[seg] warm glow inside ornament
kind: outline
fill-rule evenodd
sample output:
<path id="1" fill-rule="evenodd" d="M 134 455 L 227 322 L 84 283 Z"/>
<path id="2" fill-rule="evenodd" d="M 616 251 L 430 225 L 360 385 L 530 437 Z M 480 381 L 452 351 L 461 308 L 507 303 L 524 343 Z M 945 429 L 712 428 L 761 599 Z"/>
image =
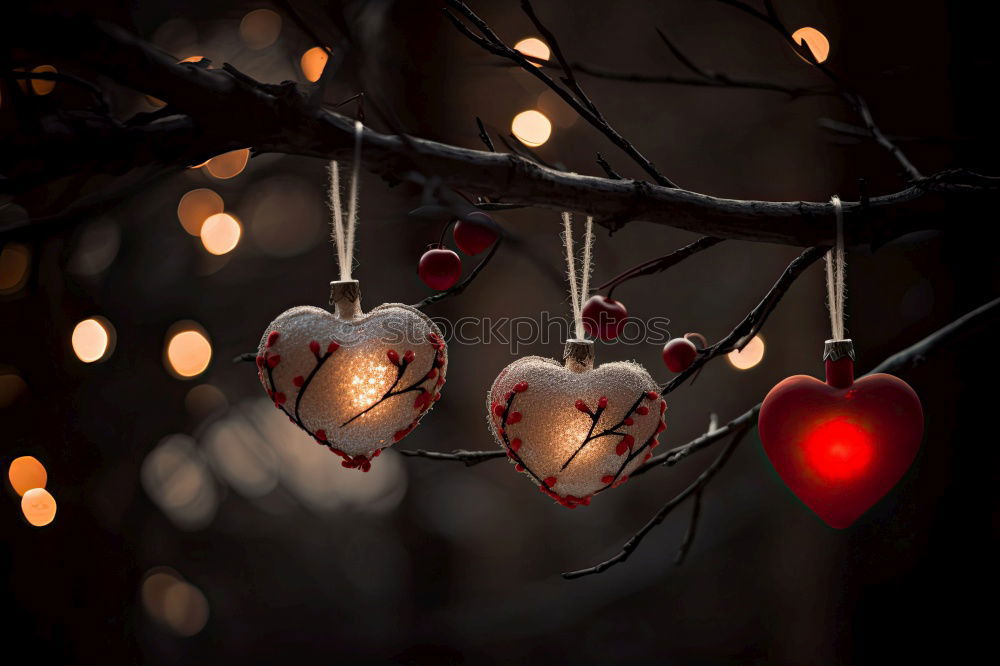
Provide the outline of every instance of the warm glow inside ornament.
<path id="1" fill-rule="evenodd" d="M 440 396 L 447 368 L 447 349 L 440 330 L 425 314 L 405 304 L 382 304 L 366 314 L 361 309 L 359 283 L 351 278 L 357 210 L 357 186 L 362 130 L 361 122 L 356 123 L 355 160 L 351 183 L 346 228 L 340 200 L 337 162 L 331 164 L 331 200 L 340 279 L 331 283 L 330 303 L 336 307 L 333 313 L 311 305 L 292 308 L 278 316 L 266 329 L 259 344 L 257 359 L 260 380 L 276 406 L 320 444 L 343 457 L 343 466 L 369 471 L 372 458 L 411 432 Z"/>
<path id="2" fill-rule="evenodd" d="M 852 341 L 844 338 L 844 256 L 840 199 L 833 198 L 838 223 L 836 248 L 827 257 L 827 280 L 833 339 L 826 342 L 824 352 L 826 382 L 804 375 L 789 377 L 778 384 L 768 393 L 761 407 L 758 427 L 764 450 L 781 478 L 801 500 L 831 527 L 846 528 L 891 489 L 908 469 L 918 451 L 923 432 L 923 414 L 918 396 L 908 384 L 895 376 L 879 373 L 854 380 L 854 351 Z"/>
<path id="3" fill-rule="evenodd" d="M 587 297 L 592 239 L 592 220 L 588 218 L 579 286 L 577 282 L 569 215 L 564 213 L 564 233 L 576 338 L 566 341 L 563 364 L 553 359 L 534 356 L 515 360 L 500 373 L 487 395 L 488 423 L 499 445 L 504 448 L 516 469 L 531 477 L 540 490 L 568 508 L 589 504 L 593 495 L 626 482 L 629 474 L 651 456 L 659 435 L 666 427 L 662 419 L 667 403 L 659 396 L 659 387 L 643 367 L 633 362 L 615 362 L 594 367 L 594 342 L 585 339 L 581 305 Z"/>

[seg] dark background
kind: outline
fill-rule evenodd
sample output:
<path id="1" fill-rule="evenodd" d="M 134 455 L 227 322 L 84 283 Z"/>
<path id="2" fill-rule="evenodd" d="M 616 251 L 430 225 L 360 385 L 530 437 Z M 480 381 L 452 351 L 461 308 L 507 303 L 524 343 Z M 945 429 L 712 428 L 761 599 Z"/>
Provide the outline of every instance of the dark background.
<path id="1" fill-rule="evenodd" d="M 548 501 L 502 461 L 471 468 L 386 453 L 367 477 L 348 470 L 273 417 L 251 366 L 228 360 L 254 347 L 267 322 L 289 306 L 324 303 L 334 270 L 325 232 L 323 162 L 266 154 L 226 182 L 192 169 L 157 180 L 123 199 L 14 236 L 32 252 L 26 286 L 0 300 L 0 366 L 23 377 L 29 389 L 0 412 L 4 468 L 17 455 L 34 455 L 46 465 L 59 509 L 54 524 L 32 529 L 7 483 L 0 518 L 4 646 L 58 663 L 355 663 L 888 663 L 930 659 L 962 663 L 986 648 L 992 558 L 980 539 L 980 503 L 994 504 L 989 376 L 997 367 L 992 345 L 943 350 L 906 377 L 922 397 L 927 423 L 923 449 L 898 486 L 848 530 L 831 531 L 798 502 L 775 477 L 753 433 L 707 489 L 698 536 L 684 566 L 671 565 L 690 508 L 684 506 L 655 531 L 628 562 L 599 576 L 565 582 L 557 574 L 608 558 L 668 498 L 686 486 L 713 457 L 709 451 L 599 497 L 591 507 L 570 512 Z M 856 121 L 836 98 L 789 99 L 777 93 L 635 84 L 580 78 L 607 118 L 666 174 L 687 189 L 725 197 L 779 200 L 857 199 L 860 176 L 875 195 L 902 188 L 898 165 L 876 145 L 839 138 L 816 125 L 819 117 Z M 862 93 L 887 134 L 933 139 L 900 143 L 924 173 L 962 165 L 995 173 L 997 58 L 972 2 L 778 2 L 786 24 L 816 26 L 832 41 L 831 66 Z M 474 116 L 504 133 L 516 112 L 539 107 L 556 127 L 539 155 L 580 173 L 601 174 L 593 159 L 598 149 L 626 177 L 642 177 L 621 153 L 523 72 L 503 67 L 456 33 L 432 1 L 388 3 L 381 51 L 372 55 L 388 102 L 410 133 L 478 149 Z M 947 220 L 945 232 L 909 236 L 879 248 L 850 248 L 848 310 L 861 372 L 996 295 L 995 210 L 976 218 Z M 660 25 L 702 66 L 735 75 L 810 86 L 824 81 L 772 33 L 730 8 L 708 1 L 617 2 L 537 0 L 537 13 L 556 31 L 569 58 L 623 70 L 683 73 L 652 31 Z M 741 373 L 721 359 L 668 399 L 666 446 L 677 446 L 703 432 L 713 411 L 725 421 L 743 412 L 789 373 L 818 374 L 827 326 L 819 263 L 791 289 L 762 332 L 768 349 L 761 365 Z M 672 332 L 722 337 L 753 307 L 798 249 L 728 241 L 661 275 L 634 281 L 617 292 L 635 317 L 669 316 Z M 295 62 L 312 43 L 287 19 L 276 45 L 257 52 L 240 46 L 239 18 L 265 3 L 140 1 L 105 13 L 178 57 L 200 53 L 265 81 L 303 80 Z M 506 248 L 465 294 L 427 309 L 432 316 L 530 316 L 565 313 L 556 212 L 538 209 L 496 215 L 537 257 Z M 420 192 L 364 175 L 357 269 L 367 307 L 390 301 L 415 302 L 428 293 L 415 274 L 417 258 L 441 226 L 407 217 Z M 495 374 L 514 358 L 504 345 L 454 346 L 444 400 L 400 448 L 490 449 L 482 399 Z M 169 566 L 202 591 L 211 610 L 204 630 L 179 638 L 147 614 L 139 592 L 147 571 Z M 215 259 L 181 229 L 174 210 L 182 193 L 211 186 L 245 225 L 237 250 Z M 686 243 L 697 236 L 636 221 L 596 244 L 596 282 Z M 192 504 L 172 514 L 152 501 L 139 475 L 146 455 L 176 433 L 194 438 L 171 482 L 194 485 Z M 175 380 L 162 366 L 164 336 L 175 321 L 199 321 L 213 342 L 213 365 L 195 381 Z M 118 331 L 116 352 L 102 364 L 79 363 L 68 344 L 74 323 L 93 314 L 108 318 Z M 263 451 L 263 482 L 241 484 L 212 447 L 220 436 Z M 513 0 L 471 3 L 511 43 L 536 33 Z M 661 380 L 669 377 L 656 346 L 598 345 L 598 361 L 635 358 Z M 338 79 L 328 99 L 344 99 L 359 87 L 351 58 L 339 63 Z M 104 81 L 120 118 L 152 107 Z M 186 395 L 203 382 L 219 388 L 227 401 L 208 411 Z M 78 256 L 103 251 L 114 256 L 102 271 L 81 275 Z M 519 351 L 558 357 L 562 343 L 555 341 Z M 266 247 L 275 234 L 289 241 L 286 257 Z M 70 103 L 72 93 L 57 86 L 48 103 Z"/>

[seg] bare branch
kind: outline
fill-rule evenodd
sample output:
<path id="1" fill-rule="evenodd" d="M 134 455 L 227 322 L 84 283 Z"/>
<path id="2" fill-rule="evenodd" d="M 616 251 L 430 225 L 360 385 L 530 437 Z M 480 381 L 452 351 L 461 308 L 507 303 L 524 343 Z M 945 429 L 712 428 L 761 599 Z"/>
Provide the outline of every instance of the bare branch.
<path id="1" fill-rule="evenodd" d="M 566 579 L 573 579 L 600 573 L 626 560 L 638 548 L 645 536 L 664 520 L 667 516 L 689 496 L 701 492 L 704 487 L 725 464 L 750 428 L 745 428 L 735 434 L 730 442 L 719 455 L 697 478 L 691 485 L 673 497 L 634 535 L 624 544 L 621 551 L 611 558 L 591 567 L 574 571 L 563 573 L 562 577 Z"/>
<path id="2" fill-rule="evenodd" d="M 664 271 L 680 263 L 685 259 L 722 242 L 722 239 L 711 237 L 703 237 L 690 244 L 661 257 L 643 263 L 629 269 L 601 285 L 596 289 L 600 291 L 608 288 L 608 296 L 611 297 L 615 288 L 627 281 L 637 277 L 648 275 Z"/>
<path id="3" fill-rule="evenodd" d="M 548 36 L 550 46 L 557 54 L 566 73 L 564 80 L 569 89 L 559 85 L 540 68 L 518 51 L 510 47 L 494 33 L 487 23 L 477 15 L 461 0 L 447 0 L 448 4 L 475 26 L 482 36 L 477 35 L 449 11 L 444 12 L 465 36 L 485 50 L 511 61 L 539 80 L 556 93 L 584 119 L 601 132 L 628 155 L 662 187 L 678 187 L 663 174 L 628 141 L 609 124 L 582 90 L 573 76 L 572 71 L 563 59 L 554 35 L 541 24 L 528 1 L 522 5 L 538 29 Z"/>
<path id="4" fill-rule="evenodd" d="M 430 451 L 419 449 L 417 450 L 399 450 L 398 452 L 405 456 L 412 457 L 421 457 L 433 460 L 442 461 L 462 462 L 467 467 L 473 466 L 489 460 L 504 458 L 506 457 L 506 452 L 502 450 L 492 451 L 478 451 L 456 450 L 449 453 Z"/>

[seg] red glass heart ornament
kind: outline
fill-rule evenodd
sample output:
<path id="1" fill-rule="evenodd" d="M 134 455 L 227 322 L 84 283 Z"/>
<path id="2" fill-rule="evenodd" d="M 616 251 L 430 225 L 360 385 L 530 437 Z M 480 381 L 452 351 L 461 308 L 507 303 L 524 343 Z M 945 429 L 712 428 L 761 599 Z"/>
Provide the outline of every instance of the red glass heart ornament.
<path id="1" fill-rule="evenodd" d="M 827 524 L 835 528 L 846 528 L 888 492 L 909 468 L 919 448 L 923 432 L 923 413 L 919 397 L 906 382 L 889 374 L 872 374 L 853 381 L 853 354 L 829 353 L 831 346 L 827 343 L 826 382 L 804 374 L 786 378 L 769 391 L 761 406 L 758 429 L 765 452 L 781 478 L 797 496 Z"/>

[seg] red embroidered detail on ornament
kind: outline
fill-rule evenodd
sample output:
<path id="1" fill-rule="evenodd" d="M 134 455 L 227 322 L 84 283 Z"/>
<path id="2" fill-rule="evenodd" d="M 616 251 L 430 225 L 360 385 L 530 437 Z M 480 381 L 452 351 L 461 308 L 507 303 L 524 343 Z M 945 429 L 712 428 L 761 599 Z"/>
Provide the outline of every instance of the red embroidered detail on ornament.
<path id="1" fill-rule="evenodd" d="M 522 445 L 522 441 L 518 438 L 514 438 L 510 443 L 510 449 L 515 452 L 519 451 Z"/>
<path id="2" fill-rule="evenodd" d="M 281 334 L 277 331 L 273 331 L 269 333 L 265 346 L 268 348 L 272 347 L 277 341 Z"/>
<path id="3" fill-rule="evenodd" d="M 662 414 L 666 411 L 667 407 L 667 404 L 665 400 L 661 400 L 660 405 L 660 413 Z"/>
<path id="4" fill-rule="evenodd" d="M 658 434 L 666 429 L 666 425 L 664 421 L 660 421 L 657 428 L 656 433 Z"/>
<path id="5" fill-rule="evenodd" d="M 634 425 L 634 421 L 635 420 L 630 417 L 626 417 L 623 422 L 624 425 L 629 426 Z"/>
<path id="6" fill-rule="evenodd" d="M 525 468 L 523 464 L 517 463 L 515 466 L 515 470 L 519 472 L 524 472 Z"/>
<path id="7" fill-rule="evenodd" d="M 438 372 L 436 368 L 432 368 L 427 374 L 425 378 L 428 379 L 432 379 L 436 377 L 437 377 Z"/>
<path id="8" fill-rule="evenodd" d="M 413 407 L 416 409 L 424 410 L 428 408 L 430 404 L 431 400 L 431 394 L 425 391 L 420 393 L 414 401 Z"/>
<path id="9" fill-rule="evenodd" d="M 256 364 L 259 368 L 263 369 L 263 368 L 265 364 L 265 357 L 259 354 L 256 358 Z"/>
<path id="10" fill-rule="evenodd" d="M 605 484 L 612 483 L 615 479 L 614 475 L 603 475 L 601 478 L 601 482 Z"/>
<path id="11" fill-rule="evenodd" d="M 504 412 L 504 406 L 498 403 L 493 403 L 492 408 L 493 415 L 497 417 L 502 417 Z"/>
<path id="12" fill-rule="evenodd" d="M 303 376 L 299 375 L 299 376 L 294 377 L 292 381 L 293 385 L 297 387 L 301 387 L 304 383 L 304 381 L 305 381 Z"/>
<path id="13" fill-rule="evenodd" d="M 587 405 L 582 399 L 578 399 L 575 403 L 575 407 L 580 411 L 588 414 L 592 414 L 591 410 Z"/>
<path id="14" fill-rule="evenodd" d="M 508 415 L 507 421 L 507 425 L 512 425 L 520 422 L 522 418 L 522 414 L 519 412 L 513 412 Z"/>
<path id="15" fill-rule="evenodd" d="M 598 401 L 598 407 L 603 409 L 607 407 L 608 403 L 608 398 L 604 396 L 601 396 Z"/>
<path id="16" fill-rule="evenodd" d="M 636 408 L 636 413 L 640 415 L 645 415 L 649 413 L 649 411 L 648 407 L 644 406 L 640 406 Z"/>
<path id="17" fill-rule="evenodd" d="M 340 344 L 335 341 L 331 341 L 328 345 L 327 350 L 327 354 L 331 354 L 336 351 L 340 348 Z"/>
<path id="18" fill-rule="evenodd" d="M 646 393 L 646 398 L 650 400 L 655 400 L 659 398 L 659 394 L 653 391 L 650 391 Z"/>
<path id="19" fill-rule="evenodd" d="M 279 392 L 274 394 L 274 401 L 277 406 L 283 405 L 286 401 L 286 397 L 284 393 Z"/>
<path id="20" fill-rule="evenodd" d="M 313 340 L 314 341 L 310 341 L 309 346 L 310 350 L 314 355 L 318 356 L 320 350 L 320 346 L 317 341 Z"/>
<path id="21" fill-rule="evenodd" d="M 616 488 L 621 485 L 625 483 L 629 480 L 629 476 L 626 475 L 621 477 L 612 485 L 612 488 Z"/>
<path id="22" fill-rule="evenodd" d="M 267 357 L 267 363 L 268 367 L 272 369 L 276 367 L 280 363 L 281 357 L 280 355 L 275 355 Z"/>
<path id="23" fill-rule="evenodd" d="M 390 362 L 395 365 L 399 366 L 400 360 L 399 355 L 397 351 L 390 348 L 387 352 L 387 356 Z"/>
<path id="24" fill-rule="evenodd" d="M 513 391 L 519 393 L 526 391 L 528 388 L 528 383 L 525 381 L 521 381 L 514 385 Z"/>
<path id="25" fill-rule="evenodd" d="M 406 350 L 403 355 L 403 359 L 406 363 L 410 363 L 414 360 L 415 356 L 414 352 L 411 350 Z"/>
<path id="26" fill-rule="evenodd" d="M 546 478 L 543 482 L 546 487 L 552 488 L 557 482 L 557 478 L 552 476 Z"/>
<path id="27" fill-rule="evenodd" d="M 318 429 L 314 435 L 316 439 L 322 442 L 327 442 L 327 437 L 324 429 Z"/>

